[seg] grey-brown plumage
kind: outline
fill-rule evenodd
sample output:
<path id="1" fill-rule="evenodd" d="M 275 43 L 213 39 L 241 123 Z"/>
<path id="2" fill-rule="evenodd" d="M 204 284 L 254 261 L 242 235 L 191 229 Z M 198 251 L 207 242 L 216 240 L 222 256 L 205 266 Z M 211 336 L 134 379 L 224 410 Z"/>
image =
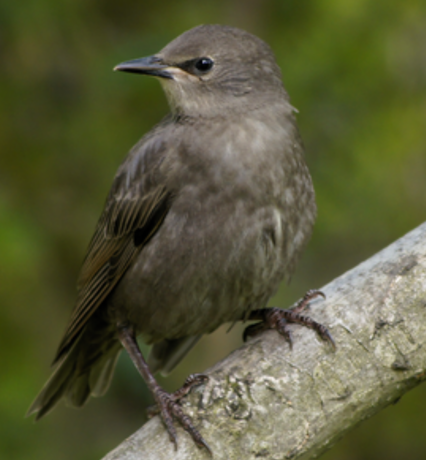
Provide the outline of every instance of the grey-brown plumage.
<path id="1" fill-rule="evenodd" d="M 146 342 L 153 345 L 149 361 L 151 371 L 170 371 L 202 334 L 211 332 L 224 323 L 247 319 L 266 319 L 257 313 L 263 309 L 283 278 L 290 276 L 311 233 L 316 214 L 314 192 L 289 99 L 282 85 L 281 74 L 269 46 L 249 33 L 230 27 L 208 25 L 195 28 L 183 34 L 154 56 L 120 64 L 115 69 L 155 76 L 161 81 L 171 107 L 171 114 L 140 141 L 130 152 L 118 170 L 81 270 L 77 303 L 55 359 L 56 370 L 30 408 L 40 418 L 64 396 L 72 405 L 80 406 L 92 395 L 97 396 L 106 392 L 119 351 L 125 346 L 153 393 L 172 439 L 177 440 L 170 417 L 175 416 L 199 444 L 206 445 L 192 425 L 187 423 L 174 399 L 158 387 L 137 347 L 135 337 L 141 335 Z"/>

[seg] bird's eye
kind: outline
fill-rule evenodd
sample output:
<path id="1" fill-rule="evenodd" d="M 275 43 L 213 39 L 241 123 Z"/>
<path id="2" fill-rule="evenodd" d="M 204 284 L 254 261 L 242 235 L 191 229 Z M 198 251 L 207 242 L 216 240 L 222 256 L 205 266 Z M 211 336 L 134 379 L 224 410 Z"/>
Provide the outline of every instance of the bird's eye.
<path id="1" fill-rule="evenodd" d="M 191 59 L 175 65 L 185 71 L 189 73 L 197 76 L 201 76 L 207 74 L 211 70 L 214 65 L 214 61 L 208 57 L 200 57 L 202 58 Z"/>
<path id="2" fill-rule="evenodd" d="M 205 57 L 202 58 L 198 59 L 197 59 L 194 64 L 196 70 L 201 73 L 205 73 L 211 70 L 214 64 L 213 60 L 209 58 Z"/>

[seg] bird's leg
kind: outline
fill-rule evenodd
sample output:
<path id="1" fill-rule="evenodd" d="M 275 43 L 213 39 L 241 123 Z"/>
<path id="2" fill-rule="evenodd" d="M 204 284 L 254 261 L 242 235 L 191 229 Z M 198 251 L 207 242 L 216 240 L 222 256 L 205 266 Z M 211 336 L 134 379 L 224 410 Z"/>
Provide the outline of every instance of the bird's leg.
<path id="1" fill-rule="evenodd" d="M 265 330 L 274 329 L 284 336 L 292 348 L 292 339 L 288 324 L 293 323 L 297 323 L 313 329 L 320 335 L 322 339 L 330 342 L 334 349 L 336 348 L 334 340 L 326 327 L 307 316 L 300 314 L 308 305 L 310 301 L 319 296 L 326 297 L 320 290 L 309 290 L 301 300 L 293 307 L 287 310 L 276 308 L 265 308 L 251 311 L 248 320 L 258 320 L 259 322 L 249 326 L 244 330 L 243 337 L 244 341 L 252 337 Z"/>
<path id="2" fill-rule="evenodd" d="M 159 386 L 148 366 L 140 350 L 133 331 L 133 328 L 127 325 L 119 324 L 117 328 L 120 341 L 130 356 L 133 362 L 146 383 L 154 398 L 158 407 L 158 410 L 169 434 L 171 440 L 177 450 L 177 434 L 173 422 L 173 417 L 177 420 L 186 431 L 190 434 L 197 446 L 204 447 L 211 453 L 210 448 L 201 435 L 193 426 L 191 418 L 184 413 L 178 401 L 190 391 L 193 387 L 203 383 L 208 377 L 197 374 L 188 377 L 183 387 L 173 394 L 169 394 Z"/>

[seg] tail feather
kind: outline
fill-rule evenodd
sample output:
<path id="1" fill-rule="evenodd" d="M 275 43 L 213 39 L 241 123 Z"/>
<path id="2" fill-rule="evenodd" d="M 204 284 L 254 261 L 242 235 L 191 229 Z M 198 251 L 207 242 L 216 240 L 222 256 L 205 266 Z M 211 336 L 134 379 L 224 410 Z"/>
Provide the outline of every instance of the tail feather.
<path id="1" fill-rule="evenodd" d="M 65 396 L 66 401 L 70 406 L 75 407 L 80 407 L 84 405 L 90 396 L 91 392 L 91 389 L 89 385 L 89 373 L 85 373 L 73 379 L 72 385 L 67 388 Z"/>
<path id="2" fill-rule="evenodd" d="M 26 417 L 37 412 L 36 421 L 48 413 L 64 396 L 70 405 L 77 407 L 84 405 L 90 396 L 100 396 L 104 394 L 109 386 L 118 357 L 122 347 L 118 341 L 109 342 L 102 352 L 88 349 L 88 344 L 82 336 L 76 342 L 66 355 L 61 359 L 52 375 L 46 383 L 28 410 Z M 92 359 L 96 351 L 96 360 Z"/>
<path id="3" fill-rule="evenodd" d="M 65 374 L 55 372 L 44 386 L 39 394 L 33 402 L 26 415 L 27 417 L 34 413 L 37 413 L 35 420 L 37 421 L 53 409 L 53 408 L 61 398 L 67 386 L 66 378 Z"/>
<path id="4" fill-rule="evenodd" d="M 198 341 L 201 337 L 201 335 L 197 336 L 193 336 L 172 340 L 164 340 L 153 345 L 148 358 L 148 364 L 152 373 L 155 373 L 159 371 L 164 375 L 168 375 Z"/>
<path id="5" fill-rule="evenodd" d="M 104 395 L 109 387 L 111 382 L 116 365 L 122 348 L 120 346 L 117 352 L 113 352 L 106 357 L 101 361 L 94 366 L 90 374 L 89 383 L 90 387 L 92 390 L 91 394 L 95 397 L 99 397 Z"/>

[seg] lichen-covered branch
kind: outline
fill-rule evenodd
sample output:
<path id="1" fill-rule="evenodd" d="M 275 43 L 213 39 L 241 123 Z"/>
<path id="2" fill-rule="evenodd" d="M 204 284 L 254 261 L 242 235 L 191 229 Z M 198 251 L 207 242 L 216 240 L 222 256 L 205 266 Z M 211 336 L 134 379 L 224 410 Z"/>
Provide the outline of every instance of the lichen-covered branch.
<path id="1" fill-rule="evenodd" d="M 213 450 L 215 459 L 305 459 L 317 457 L 358 423 L 376 413 L 426 378 L 426 222 L 376 255 L 322 288 L 328 300 L 315 301 L 311 306 L 311 317 L 328 326 L 337 344 L 335 352 L 312 331 L 294 326 L 294 346 L 292 352 L 282 337 L 273 331 L 260 335 L 207 371 L 210 381 L 195 391 L 183 402 L 184 408 Z M 104 460 L 132 460 L 209 459 L 208 452 L 197 448 L 188 434 L 178 427 L 179 450 L 175 452 L 158 415 L 104 458 Z"/>

